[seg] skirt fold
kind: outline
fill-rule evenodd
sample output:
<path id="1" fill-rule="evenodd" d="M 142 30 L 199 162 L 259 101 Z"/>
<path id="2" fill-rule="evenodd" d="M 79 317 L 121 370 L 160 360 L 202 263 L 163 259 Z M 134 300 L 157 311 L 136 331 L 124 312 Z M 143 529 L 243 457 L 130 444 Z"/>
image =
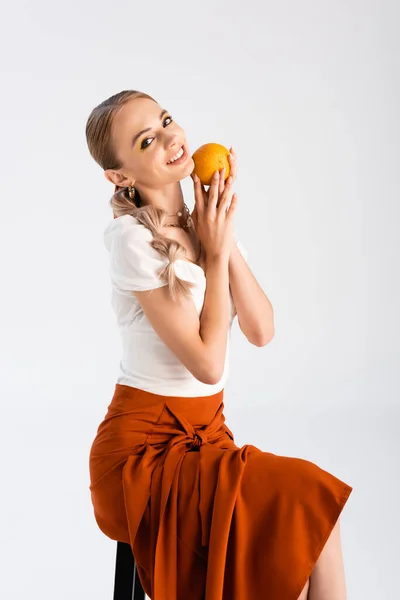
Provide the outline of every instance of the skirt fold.
<path id="1" fill-rule="evenodd" d="M 131 545 L 144 591 L 153 600 L 245 600 L 253 597 L 273 600 L 297 600 L 353 488 L 317 465 L 304 459 L 276 455 L 262 450 L 251 444 L 236 446 L 232 431 L 225 425 L 223 390 L 209 397 L 187 398 L 162 396 L 116 383 L 114 395 L 91 447 L 89 461 L 91 482 L 90 489 L 95 518 L 101 531 L 111 539 L 125 542 Z"/>

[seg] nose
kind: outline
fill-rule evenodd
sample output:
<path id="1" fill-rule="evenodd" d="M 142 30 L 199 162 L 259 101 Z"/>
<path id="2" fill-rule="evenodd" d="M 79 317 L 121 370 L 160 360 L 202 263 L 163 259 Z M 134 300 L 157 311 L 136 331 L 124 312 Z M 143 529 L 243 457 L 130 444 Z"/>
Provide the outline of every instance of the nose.
<path id="1" fill-rule="evenodd" d="M 178 150 L 180 147 L 180 140 L 178 136 L 176 135 L 174 135 L 170 142 L 168 146 L 168 150 L 172 150 L 176 148 Z"/>

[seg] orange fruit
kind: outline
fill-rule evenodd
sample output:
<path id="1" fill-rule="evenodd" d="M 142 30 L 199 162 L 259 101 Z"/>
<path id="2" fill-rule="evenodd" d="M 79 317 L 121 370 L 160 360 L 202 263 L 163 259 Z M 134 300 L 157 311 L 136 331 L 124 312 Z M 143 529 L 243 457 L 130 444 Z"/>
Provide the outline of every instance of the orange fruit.
<path id="1" fill-rule="evenodd" d="M 228 158 L 229 150 L 223 145 L 215 143 L 207 143 L 197 149 L 192 156 L 195 166 L 192 175 L 196 174 L 199 178 L 202 184 L 209 186 L 216 170 L 219 170 L 225 167 L 224 180 L 225 182 L 230 174 L 230 166 Z"/>

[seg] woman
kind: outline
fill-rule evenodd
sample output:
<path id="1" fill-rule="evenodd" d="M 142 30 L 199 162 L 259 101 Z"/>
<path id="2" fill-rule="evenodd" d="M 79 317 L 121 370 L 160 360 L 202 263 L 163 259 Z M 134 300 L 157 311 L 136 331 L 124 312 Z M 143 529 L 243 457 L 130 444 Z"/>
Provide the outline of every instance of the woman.
<path id="1" fill-rule="evenodd" d="M 115 216 L 105 230 L 105 243 L 110 255 L 112 301 L 122 338 L 122 358 L 114 395 L 90 449 L 90 488 L 96 522 L 103 533 L 112 539 L 130 543 L 145 592 L 153 600 L 242 600 L 267 598 L 271 600 L 342 600 L 346 597 L 338 518 L 353 488 L 310 461 L 268 453 L 250 444 L 239 447 L 225 422 L 223 396 L 228 373 L 230 328 L 236 314 L 242 332 L 251 343 L 263 347 L 274 335 L 272 306 L 247 265 L 245 249 L 233 237 L 233 218 L 237 203 L 232 187 L 236 174 L 236 159 L 232 150 L 230 160 L 232 178 L 224 184 L 224 174 L 216 175 L 207 193 L 194 175 L 195 207 L 192 218 L 184 201 L 180 181 L 194 171 L 184 132 L 151 96 L 133 91 L 123 91 L 98 105 L 87 118 L 86 135 L 90 153 L 116 190 L 110 202 Z"/>

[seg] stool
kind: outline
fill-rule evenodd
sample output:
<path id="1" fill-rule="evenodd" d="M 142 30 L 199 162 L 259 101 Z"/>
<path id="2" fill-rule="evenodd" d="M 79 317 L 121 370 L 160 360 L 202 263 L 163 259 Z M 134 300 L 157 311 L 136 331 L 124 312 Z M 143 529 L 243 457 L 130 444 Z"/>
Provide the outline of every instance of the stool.
<path id="1" fill-rule="evenodd" d="M 117 545 L 115 575 L 113 600 L 145 600 L 145 593 L 143 589 L 138 575 L 135 561 L 132 552 L 131 546 L 126 543 L 117 541 Z"/>

